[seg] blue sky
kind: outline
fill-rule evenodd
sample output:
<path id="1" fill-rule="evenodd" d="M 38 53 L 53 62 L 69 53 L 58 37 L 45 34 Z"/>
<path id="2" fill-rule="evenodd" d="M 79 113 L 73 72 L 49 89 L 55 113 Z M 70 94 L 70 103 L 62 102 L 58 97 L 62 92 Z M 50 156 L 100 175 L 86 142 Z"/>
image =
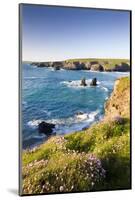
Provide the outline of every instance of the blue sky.
<path id="1" fill-rule="evenodd" d="M 89 9 L 73 8 L 57 7 L 53 7 L 33 5 L 22 5 L 22 48 L 23 60 L 32 61 L 48 61 L 63 60 L 71 58 L 130 58 L 130 13 L 127 11 L 122 12 L 120 11 Z"/>

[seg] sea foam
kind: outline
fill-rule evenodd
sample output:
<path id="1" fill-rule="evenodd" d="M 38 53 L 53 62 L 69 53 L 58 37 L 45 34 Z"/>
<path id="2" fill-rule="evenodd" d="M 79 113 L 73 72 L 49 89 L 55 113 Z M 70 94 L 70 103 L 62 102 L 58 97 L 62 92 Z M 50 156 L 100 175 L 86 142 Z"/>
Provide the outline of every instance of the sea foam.
<path id="1" fill-rule="evenodd" d="M 85 86 L 81 86 L 81 80 L 65 81 L 62 81 L 61 84 L 63 84 L 69 87 L 78 88 L 88 88 L 93 86 L 90 86 L 90 84 L 92 80 L 93 79 L 87 79 L 86 82 L 87 86 L 83 87 Z M 99 80 L 98 82 L 97 80 L 97 84 L 100 84 Z"/>
<path id="2" fill-rule="evenodd" d="M 67 118 L 56 119 L 46 120 L 45 121 L 49 123 L 51 123 L 56 124 L 54 129 L 53 132 L 56 132 L 58 134 L 64 134 L 72 132 L 79 131 L 90 126 L 90 124 L 94 122 L 100 111 L 98 110 L 95 111 L 90 113 L 88 113 L 76 114 L 75 116 Z M 45 120 L 38 119 L 33 119 L 26 124 L 33 129 L 37 128 L 39 124 L 40 123 Z"/>

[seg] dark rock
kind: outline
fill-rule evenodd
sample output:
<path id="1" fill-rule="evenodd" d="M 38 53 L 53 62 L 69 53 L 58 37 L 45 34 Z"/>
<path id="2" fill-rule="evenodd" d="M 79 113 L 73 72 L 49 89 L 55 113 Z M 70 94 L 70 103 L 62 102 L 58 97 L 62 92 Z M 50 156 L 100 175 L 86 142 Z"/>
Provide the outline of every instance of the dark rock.
<path id="1" fill-rule="evenodd" d="M 108 72 L 113 72 L 115 70 L 113 68 L 111 69 L 108 68 L 108 70 L 106 67 L 105 71 Z"/>
<path id="2" fill-rule="evenodd" d="M 82 62 L 80 62 L 79 65 L 80 70 L 85 70 L 86 68 L 86 64 Z"/>
<path id="3" fill-rule="evenodd" d="M 42 62 L 38 63 L 37 67 L 48 67 L 46 63 Z"/>
<path id="4" fill-rule="evenodd" d="M 43 120 L 40 124 L 39 122 L 38 129 L 39 133 L 46 133 L 44 134 L 49 135 L 53 132 L 53 128 L 55 128 L 55 124 L 48 123 L 44 121 Z"/>
<path id="5" fill-rule="evenodd" d="M 85 78 L 84 77 L 81 81 L 81 84 L 79 85 L 83 86 L 87 86 Z"/>
<path id="6" fill-rule="evenodd" d="M 60 66 L 56 66 L 55 65 L 54 70 L 60 70 Z"/>
<path id="7" fill-rule="evenodd" d="M 113 119 L 116 123 L 120 124 L 124 124 L 125 123 L 125 119 L 120 116 L 115 116 Z"/>
<path id="8" fill-rule="evenodd" d="M 130 67 L 128 63 L 126 63 L 122 62 L 122 63 L 118 65 L 119 64 L 116 64 L 113 70 L 113 71 L 126 72 L 130 71 Z"/>
<path id="9" fill-rule="evenodd" d="M 84 130 L 84 131 L 88 129 L 90 127 L 88 126 L 85 127 L 84 128 L 83 126 L 82 131 Z"/>
<path id="10" fill-rule="evenodd" d="M 96 86 L 97 84 L 97 79 L 95 78 L 93 78 L 90 84 L 92 86 Z"/>
<path id="11" fill-rule="evenodd" d="M 33 62 L 30 64 L 38 67 L 50 67 L 51 66 L 51 62 Z"/>
<path id="12" fill-rule="evenodd" d="M 63 62 L 56 61 L 58 62 L 53 62 L 52 64 L 52 68 L 53 66 L 55 70 L 60 70 L 60 68 L 63 68 Z"/>
<path id="13" fill-rule="evenodd" d="M 78 115 L 82 115 L 85 114 L 81 111 L 79 111 L 75 114 Z"/>

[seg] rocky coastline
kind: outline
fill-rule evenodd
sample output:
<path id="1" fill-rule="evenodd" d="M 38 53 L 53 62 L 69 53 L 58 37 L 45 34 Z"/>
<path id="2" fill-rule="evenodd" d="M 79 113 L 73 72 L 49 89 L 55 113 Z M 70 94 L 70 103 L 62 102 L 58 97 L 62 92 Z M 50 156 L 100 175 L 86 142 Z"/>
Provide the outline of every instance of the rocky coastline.
<path id="1" fill-rule="evenodd" d="M 69 70 L 86 70 L 97 71 L 104 72 L 102 71 L 112 72 L 117 71 L 122 72 L 126 72 L 130 71 L 130 66 L 129 61 L 123 59 L 103 60 L 96 60 L 92 59 L 94 60 L 87 60 L 81 61 L 81 60 L 76 61 L 68 60 L 64 61 L 48 62 L 30 62 L 30 64 L 39 67 L 51 67 L 55 69 L 53 70 L 58 70 L 62 69 Z"/>

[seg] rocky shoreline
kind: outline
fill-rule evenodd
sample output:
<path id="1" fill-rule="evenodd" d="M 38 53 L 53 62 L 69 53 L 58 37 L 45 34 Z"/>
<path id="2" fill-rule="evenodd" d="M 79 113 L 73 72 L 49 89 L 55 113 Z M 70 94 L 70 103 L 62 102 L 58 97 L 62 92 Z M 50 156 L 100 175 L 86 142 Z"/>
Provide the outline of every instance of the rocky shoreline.
<path id="1" fill-rule="evenodd" d="M 112 60 L 101 60 L 83 61 L 76 61 L 68 60 L 64 61 L 50 62 L 30 62 L 30 64 L 39 67 L 50 67 L 54 68 L 54 70 L 66 69 L 67 70 L 85 70 L 98 71 L 102 72 L 105 71 L 110 72 L 117 71 L 122 72 L 126 72 L 130 71 L 130 66 L 129 61 L 123 60 L 124 59 L 115 60 L 115 58 L 112 62 Z"/>

